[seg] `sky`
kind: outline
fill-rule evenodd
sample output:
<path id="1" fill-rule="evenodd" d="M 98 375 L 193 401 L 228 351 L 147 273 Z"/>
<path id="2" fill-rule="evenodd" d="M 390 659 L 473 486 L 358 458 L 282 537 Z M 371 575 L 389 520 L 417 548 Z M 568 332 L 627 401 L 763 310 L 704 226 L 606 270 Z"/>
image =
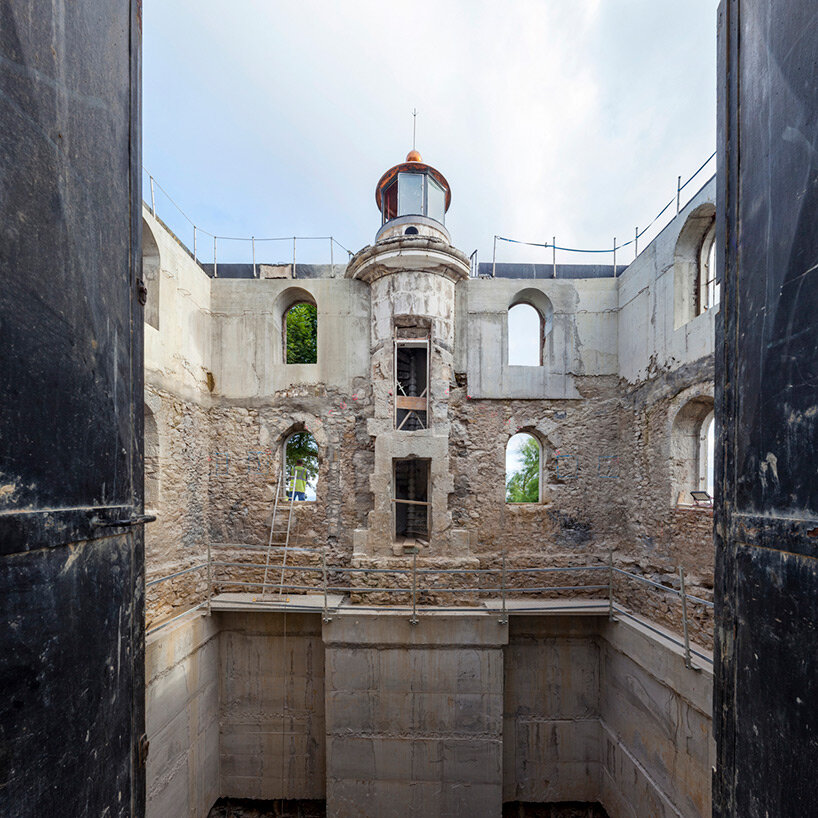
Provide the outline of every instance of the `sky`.
<path id="1" fill-rule="evenodd" d="M 716 0 L 491 0 L 417 0 L 411 3 L 313 0 L 221 0 L 143 0 L 143 163 L 154 179 L 157 212 L 190 247 L 193 228 L 172 206 L 167 194 L 199 228 L 197 254 L 211 262 L 214 242 L 205 232 L 240 237 L 332 236 L 353 252 L 372 242 L 381 221 L 374 202 L 374 188 L 383 171 L 402 161 L 412 146 L 412 109 L 417 109 L 417 147 L 425 160 L 446 175 L 453 192 L 447 223 L 454 246 L 490 262 L 496 235 L 569 247 L 600 248 L 631 239 L 675 194 L 677 176 L 689 177 L 715 149 L 716 87 Z M 551 261 L 551 250 L 498 243 L 497 261 Z M 292 241 L 257 244 L 257 261 L 287 261 L 292 253 Z M 329 241 L 298 241 L 299 261 L 329 262 Z M 219 240 L 219 261 L 250 261 L 250 243 Z M 611 257 L 559 253 L 558 262 L 611 262 Z M 715 170 L 713 162 L 685 191 L 692 195 Z M 633 258 L 633 247 L 620 250 L 618 264 Z M 151 201 L 147 175 L 142 192 Z M 642 249 L 656 231 L 639 241 Z"/>

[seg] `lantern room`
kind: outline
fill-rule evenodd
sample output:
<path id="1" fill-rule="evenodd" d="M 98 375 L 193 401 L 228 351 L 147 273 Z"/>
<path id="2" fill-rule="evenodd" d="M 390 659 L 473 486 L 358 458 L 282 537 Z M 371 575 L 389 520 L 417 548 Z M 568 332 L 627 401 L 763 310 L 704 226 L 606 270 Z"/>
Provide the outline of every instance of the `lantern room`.
<path id="1" fill-rule="evenodd" d="M 377 238 L 396 235 L 433 235 L 442 237 L 449 241 L 448 233 L 445 229 L 445 215 L 451 201 L 450 187 L 444 176 L 430 165 L 423 163 L 419 153 L 413 149 L 407 156 L 406 161 L 391 168 L 380 179 L 376 188 L 376 203 L 381 213 L 382 225 Z"/>

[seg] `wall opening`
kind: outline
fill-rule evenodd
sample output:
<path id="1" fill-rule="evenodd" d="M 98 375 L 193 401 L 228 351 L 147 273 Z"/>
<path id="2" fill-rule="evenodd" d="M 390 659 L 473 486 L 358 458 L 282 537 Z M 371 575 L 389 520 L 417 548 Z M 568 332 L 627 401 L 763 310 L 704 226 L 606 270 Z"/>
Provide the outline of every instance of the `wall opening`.
<path id="1" fill-rule="evenodd" d="M 516 294 L 510 303 L 507 313 L 507 364 L 514 366 L 542 366 L 546 359 L 546 343 L 551 333 L 553 322 L 553 307 L 550 300 L 543 292 L 532 288 L 528 288 Z"/>
<path id="2" fill-rule="evenodd" d="M 395 361 L 394 365 L 395 377 L 394 391 L 395 399 L 395 428 L 404 431 L 415 431 L 428 428 L 429 406 L 428 370 L 429 366 L 429 338 L 421 339 L 396 339 L 395 344 Z"/>
<path id="3" fill-rule="evenodd" d="M 701 314 L 719 304 L 720 298 L 720 287 L 716 279 L 716 244 L 715 240 L 716 234 L 715 222 L 713 222 L 703 241 L 699 256 L 698 295 L 697 314 Z"/>
<path id="4" fill-rule="evenodd" d="M 144 319 L 146 323 L 158 330 L 160 317 L 160 289 L 161 261 L 158 246 L 152 231 L 143 217 L 142 224 L 142 278 L 147 290 L 147 298 L 144 308 Z"/>
<path id="5" fill-rule="evenodd" d="M 146 404 L 144 410 L 144 507 L 154 510 L 159 506 L 160 475 L 160 457 L 158 429 L 154 414 Z"/>
<path id="6" fill-rule="evenodd" d="M 714 469 L 715 447 L 715 430 L 714 415 L 712 411 L 709 416 L 703 421 L 700 434 L 699 451 L 699 490 L 707 491 L 711 498 L 714 496 Z"/>
<path id="7" fill-rule="evenodd" d="M 408 539 L 428 540 L 430 528 L 430 509 L 429 498 L 430 460 L 411 458 L 393 460 L 394 536 L 396 542 Z"/>
<path id="8" fill-rule="evenodd" d="M 685 403 L 676 415 L 672 426 L 670 460 L 672 491 L 672 503 L 679 505 L 690 505 L 695 503 L 691 491 L 708 491 L 711 497 L 713 485 L 712 477 L 714 444 L 713 423 L 713 398 L 705 396 L 694 398 Z"/>
<path id="9" fill-rule="evenodd" d="M 674 329 L 679 328 L 706 310 L 708 303 L 712 306 L 718 303 L 717 286 L 715 280 L 715 206 L 711 203 L 705 203 L 696 208 L 688 217 L 678 236 L 674 254 Z"/>
<path id="10" fill-rule="evenodd" d="M 318 446 L 313 436 L 305 430 L 295 432 L 287 437 L 283 446 L 287 496 L 289 499 L 295 491 L 295 500 L 300 501 L 315 502 L 317 495 L 317 488 L 319 467 Z"/>
<path id="11" fill-rule="evenodd" d="M 284 357 L 286 364 L 317 364 L 317 350 L 318 346 L 317 333 L 318 316 L 316 302 L 303 300 L 295 303 L 288 307 L 284 313 L 282 324 Z"/>
<path id="12" fill-rule="evenodd" d="M 509 439 L 506 449 L 506 503 L 539 503 L 542 497 L 541 474 L 542 448 L 538 438 L 528 433 L 522 432 L 514 435 Z"/>

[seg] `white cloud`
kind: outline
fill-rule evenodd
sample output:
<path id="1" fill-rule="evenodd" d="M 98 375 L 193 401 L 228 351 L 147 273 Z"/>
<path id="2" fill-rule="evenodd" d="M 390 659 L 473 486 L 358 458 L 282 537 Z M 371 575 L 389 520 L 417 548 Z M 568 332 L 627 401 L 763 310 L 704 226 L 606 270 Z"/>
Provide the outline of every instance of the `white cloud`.
<path id="1" fill-rule="evenodd" d="M 335 235 L 354 250 L 371 241 L 379 223 L 372 190 L 382 172 L 403 158 L 411 143 L 411 108 L 418 107 L 418 148 L 452 183 L 453 201 L 448 221 L 455 243 L 467 252 L 479 246 L 481 260 L 489 260 L 494 233 L 539 241 L 555 235 L 562 244 L 599 245 L 630 238 L 635 225 L 647 222 L 671 195 L 676 174 L 692 171 L 713 148 L 715 136 L 715 0 L 597 0 L 593 2 L 416 2 L 410 5 L 377 2 L 206 2 L 145 0 L 144 162 L 201 226 L 224 234 Z M 542 251 L 524 250 L 526 260 L 551 260 Z M 503 258 L 514 258 L 506 245 Z"/>

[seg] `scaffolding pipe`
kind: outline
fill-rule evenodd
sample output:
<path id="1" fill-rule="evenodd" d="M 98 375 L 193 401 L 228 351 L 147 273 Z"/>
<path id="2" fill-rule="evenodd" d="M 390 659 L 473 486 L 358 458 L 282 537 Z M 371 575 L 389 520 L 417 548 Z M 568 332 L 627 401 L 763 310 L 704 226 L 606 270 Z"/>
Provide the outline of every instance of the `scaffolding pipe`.
<path id="1" fill-rule="evenodd" d="M 506 607 L 506 553 L 503 549 L 502 556 L 501 587 L 502 610 L 499 622 L 502 626 L 508 623 L 508 617 Z"/>
<path id="2" fill-rule="evenodd" d="M 153 177 L 149 175 L 150 184 L 151 200 L 151 211 L 153 216 L 156 217 L 155 195 L 154 186 L 154 181 Z"/>
<path id="3" fill-rule="evenodd" d="M 614 278 L 616 278 L 617 272 L 616 251 L 617 247 L 616 242 L 616 237 L 614 237 L 613 242 L 613 272 Z"/>
<path id="4" fill-rule="evenodd" d="M 614 622 L 614 611 L 613 588 L 613 550 L 609 548 L 609 580 L 608 584 L 609 600 L 609 621 Z"/>
<path id="5" fill-rule="evenodd" d="M 251 238 L 252 252 L 253 274 L 253 278 L 257 278 L 256 256 L 255 253 L 255 239 L 253 235 Z"/>
<path id="6" fill-rule="evenodd" d="M 327 569 L 326 560 L 326 545 L 322 551 L 322 563 L 323 585 L 323 622 L 327 623 L 331 621 L 331 618 L 328 613 Z"/>
<path id="7" fill-rule="evenodd" d="M 556 261 L 556 240 L 555 235 L 552 239 L 552 256 L 553 274 L 552 276 L 555 280 L 557 276 Z"/>
<path id="8" fill-rule="evenodd" d="M 638 255 L 638 247 L 639 231 L 638 226 L 635 227 L 634 248 L 634 261 Z"/>
<path id="9" fill-rule="evenodd" d="M 678 216 L 680 209 L 680 196 L 682 187 L 681 184 L 681 175 L 679 175 L 677 179 L 677 184 L 676 207 L 676 212 Z"/>
<path id="10" fill-rule="evenodd" d="M 211 616 L 211 601 L 213 594 L 211 551 L 211 545 L 208 539 L 207 548 L 207 582 L 208 586 L 207 607 L 207 615 Z"/>
<path id="11" fill-rule="evenodd" d="M 193 229 L 193 252 L 194 262 L 197 262 L 197 228 L 194 224 Z"/>
<path id="12" fill-rule="evenodd" d="M 217 270 L 217 238 L 218 237 L 214 236 L 214 278 L 218 277 Z"/>
<path id="13" fill-rule="evenodd" d="M 412 616 L 410 620 L 410 624 L 417 625 L 418 621 L 416 610 L 416 600 L 417 578 L 417 548 L 414 549 L 413 556 L 412 583 Z"/>
<path id="14" fill-rule="evenodd" d="M 684 646 L 685 656 L 685 666 L 692 670 L 692 664 L 690 654 L 690 649 L 688 627 L 687 609 L 685 587 L 685 581 L 684 568 L 680 565 L 679 570 L 682 603 L 683 625 Z"/>
<path id="15" fill-rule="evenodd" d="M 496 278 L 496 259 L 497 235 L 495 235 L 494 238 L 493 249 L 492 272 L 492 278 Z"/>
<path id="16" fill-rule="evenodd" d="M 293 238 L 293 252 L 292 273 L 292 277 L 295 278 L 297 277 L 296 272 L 296 242 L 297 240 L 295 236 Z"/>

